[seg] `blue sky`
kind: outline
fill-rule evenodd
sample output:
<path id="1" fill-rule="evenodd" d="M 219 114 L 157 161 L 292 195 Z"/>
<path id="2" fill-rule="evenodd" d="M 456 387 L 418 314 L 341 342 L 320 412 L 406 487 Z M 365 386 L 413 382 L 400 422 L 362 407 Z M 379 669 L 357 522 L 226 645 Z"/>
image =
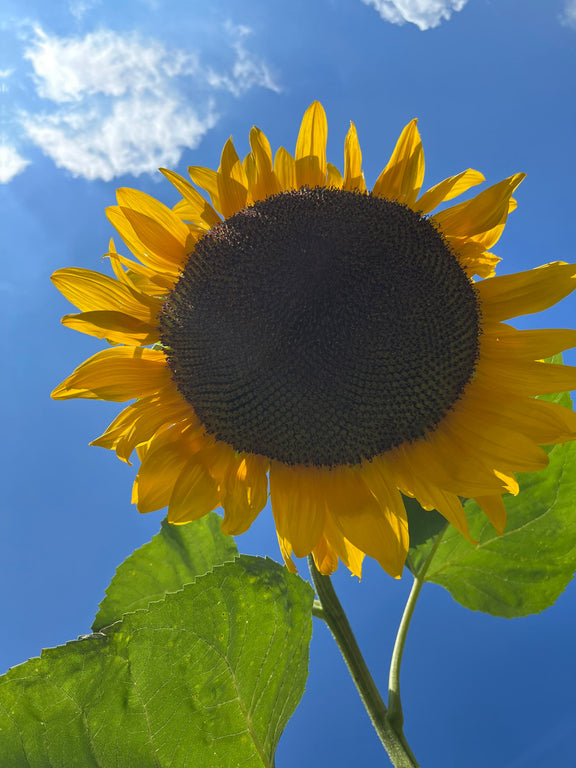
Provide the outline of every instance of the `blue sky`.
<path id="1" fill-rule="evenodd" d="M 576 1 L 556 0 L 293 0 L 289 3 L 180 0 L 74 0 L 46 3 L 35 0 L 4 0 L 0 18 L 0 314 L 3 330 L 0 405 L 5 434 L 1 447 L 0 606 L 5 623 L 0 638 L 0 671 L 87 631 L 117 564 L 158 530 L 163 513 L 141 516 L 129 503 L 134 470 L 117 461 L 112 453 L 88 446 L 119 410 L 116 405 L 82 401 L 52 402 L 48 394 L 76 365 L 102 347 L 96 340 L 63 328 L 58 320 L 70 307 L 49 282 L 51 272 L 65 265 L 99 269 L 112 231 L 103 213 L 118 186 L 135 186 L 172 205 L 178 196 L 154 169 L 163 165 L 184 173 L 187 165 L 217 167 L 223 142 L 232 134 L 241 154 L 248 149 L 248 129 L 256 123 L 273 144 L 293 150 L 301 116 L 312 99 L 321 100 L 329 118 L 329 161 L 342 167 L 343 143 L 350 119 L 357 125 L 369 187 L 382 169 L 404 124 L 418 116 L 426 157 L 426 187 L 469 167 L 481 170 L 490 184 L 520 170 L 529 174 L 516 194 L 519 205 L 497 247 L 502 274 L 557 260 L 574 261 L 573 181 L 575 177 Z M 576 588 L 572 583 L 554 607 L 539 616 L 509 622 L 464 610 L 438 586 L 424 588 L 408 641 L 403 670 L 406 728 L 412 747 L 426 768 L 573 766 Z M 325 627 L 315 624 L 308 691 L 280 743 L 277 766 L 382 764 L 381 749 Z M 377 681 L 385 686 L 389 656 L 410 580 L 394 581 L 369 562 L 361 584 L 342 571 L 334 579 Z M 238 542 L 241 551 L 280 558 L 270 514 L 267 510 Z M 524 326 L 574 327 L 574 298 L 542 316 L 520 320 Z"/>

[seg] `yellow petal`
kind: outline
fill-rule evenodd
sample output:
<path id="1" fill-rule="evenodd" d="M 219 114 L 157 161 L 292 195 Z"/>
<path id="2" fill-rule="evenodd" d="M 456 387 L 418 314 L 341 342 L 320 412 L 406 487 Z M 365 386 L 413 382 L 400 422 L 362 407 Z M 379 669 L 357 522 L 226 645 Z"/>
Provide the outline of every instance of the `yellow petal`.
<path id="1" fill-rule="evenodd" d="M 393 577 L 400 577 L 408 548 L 408 534 L 406 514 L 403 504 L 399 508 L 376 499 L 364 481 L 365 469 L 358 471 L 347 467 L 332 469 L 325 490 L 330 517 L 346 539 L 355 547 L 376 560 Z"/>
<path id="2" fill-rule="evenodd" d="M 172 210 L 151 196 L 137 190 L 126 188 L 119 188 L 116 193 L 118 204 L 121 208 L 130 210 L 139 213 L 146 219 L 152 220 L 166 232 L 182 247 L 186 245 L 189 232 L 188 227 L 174 214 Z"/>
<path id="3" fill-rule="evenodd" d="M 419 477 L 413 474 L 411 478 L 410 487 L 413 489 L 409 495 L 417 500 L 424 509 L 429 510 L 434 509 L 440 514 L 466 538 L 473 543 L 478 543 L 470 536 L 468 521 L 459 498 L 456 494 L 442 489 L 431 484 L 422 483 Z"/>
<path id="4" fill-rule="evenodd" d="M 373 462 L 376 468 L 380 467 L 383 477 L 394 477 L 403 493 L 407 496 L 417 499 L 421 506 L 428 510 L 435 509 L 447 519 L 463 535 L 470 540 L 468 524 L 463 508 L 456 494 L 441 488 L 427 478 L 422 478 L 422 473 L 411 458 L 409 454 L 397 455 L 395 462 L 388 462 L 385 457 L 381 457 Z"/>
<path id="5" fill-rule="evenodd" d="M 55 271 L 51 278 L 53 283 L 63 295 L 81 311 L 100 310 L 110 310 L 125 313 L 147 323 L 154 323 L 161 305 L 160 301 L 130 289 L 119 281 L 97 272 L 80 268 L 66 268 Z"/>
<path id="6" fill-rule="evenodd" d="M 69 328 L 98 338 L 105 339 L 112 344 L 121 344 L 137 346 L 142 345 L 146 346 L 157 343 L 160 339 L 158 325 L 146 323 L 132 316 L 123 313 L 104 310 L 65 315 L 61 321 L 63 325 Z"/>
<path id="7" fill-rule="evenodd" d="M 326 187 L 332 187 L 338 189 L 342 189 L 343 184 L 343 180 L 339 170 L 335 166 L 330 163 L 327 163 L 327 172 Z"/>
<path id="8" fill-rule="evenodd" d="M 138 212 L 132 211 L 130 216 L 126 214 L 127 209 L 116 206 L 111 206 L 106 209 L 105 213 L 110 222 L 119 233 L 124 242 L 135 256 L 146 266 L 161 274 L 166 274 L 177 277 L 179 270 L 177 262 L 164 255 L 162 244 L 163 240 L 162 235 L 164 231 L 160 225 L 154 223 Z M 156 252 L 149 241 L 144 244 L 134 226 L 138 226 L 145 236 L 147 235 L 154 240 L 157 247 L 159 247 L 160 253 Z M 183 261 L 183 250 L 173 239 L 171 243 L 173 250 L 170 255 L 174 255 L 173 251 L 178 250 Z M 149 231 L 146 226 L 147 222 L 151 222 Z M 170 242 L 167 237 L 166 242 Z"/>
<path id="9" fill-rule="evenodd" d="M 264 133 L 254 126 L 250 132 L 250 144 L 254 158 L 256 167 L 256 179 L 251 191 L 253 200 L 264 200 L 267 196 L 276 194 L 281 191 L 281 186 L 274 172 L 272 161 L 272 155 L 270 145 Z"/>
<path id="10" fill-rule="evenodd" d="M 497 264 L 502 260 L 494 254 L 487 252 L 483 245 L 470 238 L 452 237 L 446 237 L 447 241 L 456 255 L 461 265 L 469 277 L 477 275 L 484 278 L 493 277 Z"/>
<path id="11" fill-rule="evenodd" d="M 51 393 L 54 399 L 82 398 L 107 400 L 120 402 L 153 394 L 170 383 L 171 375 L 163 353 L 158 351 L 139 347 L 115 347 L 97 353 L 83 363 L 63 382 Z"/>
<path id="12" fill-rule="evenodd" d="M 292 548 L 290 542 L 279 534 L 277 530 L 277 535 L 280 548 L 285 564 L 290 573 L 297 574 L 297 569 L 292 559 Z"/>
<path id="13" fill-rule="evenodd" d="M 140 444 L 149 441 L 161 428 L 181 424 L 181 429 L 188 428 L 198 429 L 200 425 L 188 403 L 170 386 L 155 395 L 139 399 L 133 404 L 124 409 L 101 436 L 90 443 L 92 445 L 115 450 L 119 458 L 128 463 L 133 450 Z"/>
<path id="14" fill-rule="evenodd" d="M 326 115 L 320 103 L 315 101 L 306 111 L 302 121 L 297 141 L 295 154 L 296 178 L 298 187 L 303 186 L 315 187 L 324 185 L 326 180 L 326 159 L 327 125 Z"/>
<path id="15" fill-rule="evenodd" d="M 174 213 L 174 216 L 186 230 L 186 238 L 177 238 L 158 221 L 140 212 L 130 208 L 120 207 L 121 211 L 129 223 L 142 246 L 144 252 L 148 258 L 153 257 L 157 263 L 167 262 L 179 270 L 184 264 L 188 254 L 187 240 L 190 232 Z"/>
<path id="16" fill-rule="evenodd" d="M 238 535 L 246 531 L 266 504 L 268 492 L 267 481 L 267 471 L 268 463 L 263 457 L 246 454 L 235 457 L 230 464 L 225 480 L 222 505 L 226 514 L 222 523 L 222 531 L 226 534 Z"/>
<path id="17" fill-rule="evenodd" d="M 191 184 L 175 172 L 165 169 L 159 169 L 182 195 L 187 206 L 192 216 L 191 220 L 196 224 L 206 229 L 210 228 L 222 221 L 214 209 L 194 188 Z"/>
<path id="18" fill-rule="evenodd" d="M 491 360 L 484 360 L 482 366 L 477 369 L 476 376 L 478 384 L 486 388 L 491 386 L 494 391 L 501 391 L 512 392 L 519 396 L 532 396 L 576 390 L 576 367 L 533 361 L 519 362 L 511 365 L 507 362 L 498 362 Z"/>
<path id="19" fill-rule="evenodd" d="M 463 404 L 456 404 L 454 410 L 444 419 L 439 428 L 427 436 L 426 440 L 418 440 L 394 451 L 392 455 L 387 454 L 386 458 L 393 466 L 396 473 L 402 475 L 406 461 L 411 469 L 412 476 L 421 476 L 422 481 L 464 497 L 508 491 L 517 491 L 518 486 L 513 477 L 504 477 L 492 469 L 485 467 L 474 453 L 473 446 L 467 446 L 465 451 L 456 444 L 445 427 L 453 421 L 462 417 Z M 401 490 L 411 491 L 408 486 L 400 486 Z"/>
<path id="20" fill-rule="evenodd" d="M 514 190 L 521 182 L 527 174 L 518 173 L 484 190 L 472 199 L 443 210 L 434 215 L 432 219 L 441 229 L 446 236 L 469 237 L 485 232 L 499 226 L 505 221 L 508 214 L 510 198 Z"/>
<path id="21" fill-rule="evenodd" d="M 385 570 L 392 575 L 401 575 L 409 543 L 409 537 L 406 512 L 403 500 L 394 482 L 394 478 L 389 466 L 381 456 L 370 462 L 365 462 L 362 466 L 361 476 L 363 481 L 375 497 L 378 503 L 380 511 L 390 530 L 385 558 L 387 564 Z"/>
<path id="22" fill-rule="evenodd" d="M 459 498 L 454 494 L 435 487 L 427 488 L 429 501 L 436 510 L 467 539 L 473 543 L 477 543 L 476 540 L 472 539 L 470 534 L 468 522 L 463 508 Z M 416 499 L 427 498 L 420 493 L 416 493 Z"/>
<path id="23" fill-rule="evenodd" d="M 173 488 L 168 507 L 168 522 L 175 524 L 183 524 L 201 518 L 220 505 L 217 481 L 209 473 L 203 459 L 203 451 L 200 451 L 186 461 L 182 468 Z"/>
<path id="24" fill-rule="evenodd" d="M 191 455 L 187 443 L 181 439 L 181 434 L 179 430 L 172 430 L 168 435 L 169 441 L 164 440 L 144 456 L 134 484 L 132 502 L 136 504 L 139 512 L 146 513 L 158 510 L 168 506 L 175 485 Z"/>
<path id="25" fill-rule="evenodd" d="M 491 323 L 527 314 L 539 312 L 550 307 L 571 293 L 576 287 L 576 265 L 556 262 L 530 270 L 509 275 L 498 276 L 480 281 L 475 285 L 481 301 L 481 309 L 484 322 Z"/>
<path id="26" fill-rule="evenodd" d="M 276 153 L 274 163 L 274 171 L 283 192 L 297 189 L 295 159 L 281 146 Z"/>
<path id="27" fill-rule="evenodd" d="M 510 393 L 502 392 L 495 393 L 493 389 L 487 390 L 484 398 L 472 406 L 474 413 L 482 418 L 487 423 L 503 426 L 510 430 L 527 436 L 538 445 L 546 445 L 566 442 L 576 439 L 576 414 L 572 409 L 542 400 L 525 397 L 521 398 Z"/>
<path id="28" fill-rule="evenodd" d="M 339 528 L 334 523 L 330 514 L 327 513 L 325 522 L 323 539 L 325 539 L 327 546 L 327 556 L 331 558 L 333 553 L 338 557 L 351 572 L 354 575 L 361 578 L 364 553 L 345 538 Z M 328 573 L 319 564 L 317 559 L 317 566 L 321 573 Z M 329 564 L 327 560 L 323 567 L 328 567 Z M 314 551 L 315 559 L 316 559 L 316 552 Z"/>
<path id="29" fill-rule="evenodd" d="M 313 470 L 292 467 L 273 461 L 270 468 L 270 497 L 278 534 L 281 539 L 289 542 L 292 550 L 297 557 L 303 557 L 309 554 L 316 545 L 322 533 L 325 517 L 325 501 L 315 480 L 318 473 Z"/>
<path id="30" fill-rule="evenodd" d="M 517 205 L 514 199 L 510 198 L 508 202 L 508 209 L 502 208 L 500 220 L 491 228 L 483 232 L 480 232 L 474 235 L 471 239 L 472 240 L 480 245 L 485 249 L 491 248 L 500 238 L 504 230 L 508 214 L 516 209 Z"/>
<path id="31" fill-rule="evenodd" d="M 486 465 L 506 471 L 521 472 L 537 471 L 544 468 L 548 465 L 548 456 L 544 450 L 535 444 L 529 437 L 498 424 L 488 422 L 481 415 L 469 409 L 465 419 L 455 420 L 450 426 L 448 431 L 463 450 L 467 449 L 471 451 Z"/>
<path id="32" fill-rule="evenodd" d="M 475 501 L 480 507 L 494 527 L 498 534 L 502 535 L 504 531 L 507 517 L 507 515 L 503 500 L 501 496 L 487 496 L 483 497 L 475 497 Z"/>
<path id="33" fill-rule="evenodd" d="M 362 169 L 362 156 L 355 126 L 351 121 L 349 130 L 345 140 L 344 158 L 345 171 L 344 176 L 343 189 L 349 191 L 357 190 L 362 192 L 366 192 L 366 186 Z"/>
<path id="34" fill-rule="evenodd" d="M 570 408 L 542 400 L 532 399 L 516 403 L 506 411 L 506 415 L 513 424 L 516 419 L 515 429 L 523 428 L 538 444 L 544 445 L 562 443 L 576 439 L 576 413 Z"/>
<path id="35" fill-rule="evenodd" d="M 104 338 L 113 343 L 135 345 L 155 343 L 159 337 L 156 318 L 161 306 L 161 302 L 135 290 L 127 283 L 122 283 L 99 273 L 84 269 L 70 268 L 59 270 L 52 275 L 53 282 L 66 298 L 82 310 L 87 310 L 80 314 L 71 314 L 63 317 L 62 322 L 65 326 L 99 338 Z"/>
<path id="36" fill-rule="evenodd" d="M 228 139 L 223 149 L 220 166 L 217 176 L 218 190 L 220 201 L 220 209 L 225 218 L 229 218 L 238 211 L 245 207 L 247 203 L 248 183 L 244 169 L 234 147 L 232 139 Z"/>
<path id="37" fill-rule="evenodd" d="M 153 297 L 162 297 L 172 289 L 178 276 L 177 272 L 171 265 L 169 274 L 163 273 L 127 258 L 117 253 L 111 237 L 108 253 L 104 254 L 103 258 L 109 258 L 114 272 L 119 282 L 128 286 L 131 290 L 135 290 L 140 294 Z"/>
<path id="38" fill-rule="evenodd" d="M 418 200 L 416 207 L 421 213 L 428 213 L 445 201 L 452 199 L 485 180 L 484 176 L 478 171 L 472 169 L 468 169 L 459 174 L 448 178 L 426 191 Z"/>
<path id="39" fill-rule="evenodd" d="M 565 350 L 576 346 L 576 329 L 552 329 L 518 330 L 503 323 L 493 325 L 485 326 L 481 337 L 481 356 L 502 360 L 508 360 L 512 357 L 516 360 L 528 360 L 533 361 L 551 357 L 556 354 Z"/>
<path id="40" fill-rule="evenodd" d="M 392 155 L 387 165 L 378 178 L 373 188 L 372 193 L 384 198 L 397 201 L 413 207 L 415 203 L 424 178 L 424 157 L 421 139 L 417 127 L 417 120 L 413 119 L 403 130 Z"/>
<path id="41" fill-rule="evenodd" d="M 335 550 L 324 534 L 323 534 L 314 548 L 312 552 L 316 567 L 321 574 L 325 575 L 329 575 L 333 573 L 337 570 L 339 559 Z"/>
<path id="42" fill-rule="evenodd" d="M 210 198 L 212 205 L 216 211 L 222 213 L 220 202 L 218 184 L 217 172 L 211 169 L 201 167 L 191 166 L 187 169 L 193 182 L 207 192 Z"/>
<path id="43" fill-rule="evenodd" d="M 248 191 L 247 198 L 247 204 L 250 205 L 254 200 L 252 196 L 254 191 L 254 185 L 256 184 L 257 176 L 256 161 L 253 152 L 249 152 L 244 158 L 242 164 L 246 178 Z"/>

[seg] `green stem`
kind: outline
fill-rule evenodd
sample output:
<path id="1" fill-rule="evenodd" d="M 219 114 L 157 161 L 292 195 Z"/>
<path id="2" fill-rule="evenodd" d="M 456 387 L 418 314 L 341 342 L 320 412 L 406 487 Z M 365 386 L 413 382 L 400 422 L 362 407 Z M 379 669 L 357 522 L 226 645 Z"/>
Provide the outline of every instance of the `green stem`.
<path id="1" fill-rule="evenodd" d="M 420 768 L 404 738 L 403 734 L 399 735 L 388 719 L 388 712 L 360 650 L 342 606 L 334 590 L 330 577 L 321 575 L 314 562 L 313 557 L 309 556 L 308 560 L 311 574 L 317 592 L 319 605 L 315 603 L 314 614 L 325 620 L 329 627 L 341 652 L 373 725 L 395 768 Z"/>
<path id="2" fill-rule="evenodd" d="M 403 614 L 396 638 L 390 665 L 389 682 L 388 719 L 400 738 L 404 740 L 403 729 L 403 714 L 400 693 L 400 670 L 406 638 L 416 604 L 428 570 L 446 529 L 445 527 L 438 535 L 423 566 L 415 577 Z"/>

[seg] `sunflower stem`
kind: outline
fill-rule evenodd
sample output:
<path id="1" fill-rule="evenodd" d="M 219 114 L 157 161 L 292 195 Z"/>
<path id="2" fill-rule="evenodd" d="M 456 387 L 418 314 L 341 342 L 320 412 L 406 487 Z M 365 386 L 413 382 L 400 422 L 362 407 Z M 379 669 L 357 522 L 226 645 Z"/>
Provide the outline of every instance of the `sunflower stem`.
<path id="1" fill-rule="evenodd" d="M 308 559 L 310 571 L 318 597 L 312 613 L 326 622 L 332 633 L 374 727 L 395 768 L 420 768 L 403 735 L 399 735 L 389 722 L 387 709 L 363 657 L 343 608 L 336 594 L 330 577 L 320 574 L 311 555 Z"/>
<path id="2" fill-rule="evenodd" d="M 419 572 L 415 575 L 412 586 L 402 617 L 396 638 L 391 660 L 389 675 L 388 720 L 400 738 L 404 740 L 403 728 L 404 720 L 400 692 L 400 669 L 407 635 L 416 604 L 429 567 L 446 530 L 447 525 L 437 536 L 428 556 Z"/>

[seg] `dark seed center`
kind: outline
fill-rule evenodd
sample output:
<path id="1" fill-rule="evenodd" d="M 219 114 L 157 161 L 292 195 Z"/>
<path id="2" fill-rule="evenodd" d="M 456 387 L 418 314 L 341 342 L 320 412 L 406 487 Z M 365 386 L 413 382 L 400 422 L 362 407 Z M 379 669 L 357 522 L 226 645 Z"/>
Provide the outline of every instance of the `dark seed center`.
<path id="1" fill-rule="evenodd" d="M 432 223 L 405 206 L 370 195 L 327 188 L 304 189 L 275 195 L 244 209 L 215 227 L 198 241 L 179 280 L 165 302 L 161 319 L 161 336 L 178 389 L 210 433 L 239 451 L 259 454 L 290 464 L 325 466 L 353 464 L 420 437 L 436 427 L 462 393 L 473 374 L 479 350 L 479 307 L 476 291 L 444 239 Z"/>

